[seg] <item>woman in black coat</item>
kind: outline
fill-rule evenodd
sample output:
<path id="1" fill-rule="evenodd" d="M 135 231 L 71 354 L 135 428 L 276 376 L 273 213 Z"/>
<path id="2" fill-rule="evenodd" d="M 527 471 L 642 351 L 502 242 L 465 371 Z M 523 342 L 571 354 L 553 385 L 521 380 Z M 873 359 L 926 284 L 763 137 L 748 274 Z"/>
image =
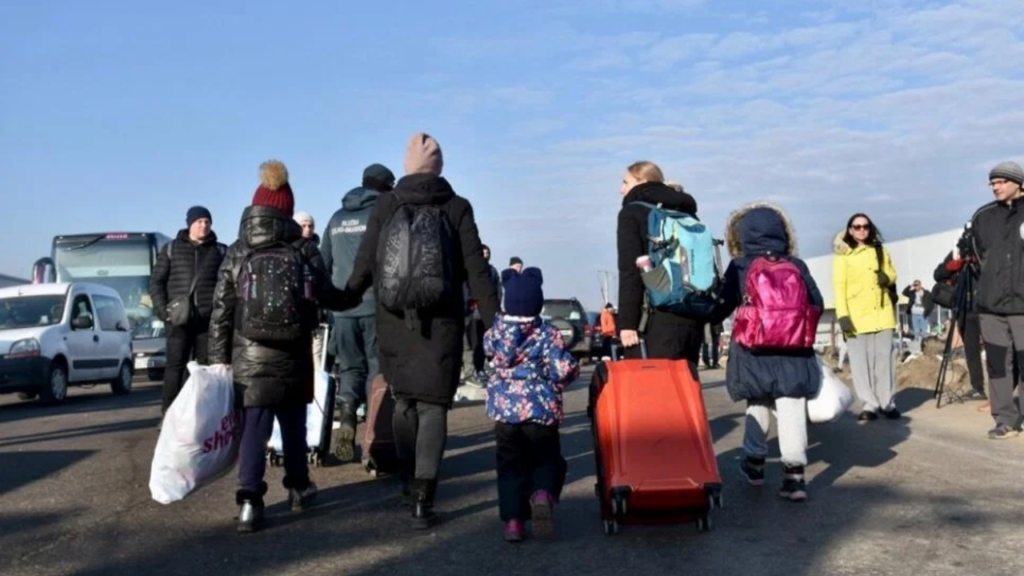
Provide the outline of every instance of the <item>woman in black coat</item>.
<path id="1" fill-rule="evenodd" d="M 648 255 L 648 216 L 651 209 L 639 203 L 660 204 L 665 208 L 696 216 L 697 204 L 693 196 L 664 184 L 664 175 L 658 166 L 650 162 L 637 162 L 628 168 L 622 181 L 623 206 L 618 215 L 617 243 L 619 278 L 619 307 L 618 326 L 622 343 L 627 348 L 626 357 L 639 357 L 640 351 L 638 345 L 642 334 L 650 358 L 685 359 L 696 365 L 700 357 L 704 325 L 703 321 L 663 311 L 649 310 L 645 326 L 641 327 L 641 321 L 644 314 L 644 285 L 636 262 L 638 257 Z"/>
<path id="2" fill-rule="evenodd" d="M 404 493 L 414 498 L 413 525 L 417 528 L 428 528 L 437 520 L 432 510 L 438 471 L 445 447 L 447 432 L 447 416 L 460 380 L 465 324 L 465 303 L 461 287 L 467 282 L 478 305 L 484 324 L 489 326 L 499 311 L 496 289 L 490 278 L 490 268 L 483 254 L 482 246 L 470 202 L 456 194 L 448 182 L 440 176 L 443 163 L 439 144 L 427 134 L 415 134 L 409 145 L 405 166 L 407 175 L 397 183 L 393 192 L 380 197 L 369 220 L 346 291 L 352 301 L 357 302 L 372 285 L 377 274 L 377 248 L 382 229 L 401 204 L 440 206 L 457 237 L 452 254 L 446 255 L 445 260 L 454 264 L 451 293 L 447 301 L 427 311 L 418 311 L 418 322 L 410 322 L 404 315 L 385 308 L 378 297 L 376 318 L 381 370 L 396 399 L 394 427 Z"/>

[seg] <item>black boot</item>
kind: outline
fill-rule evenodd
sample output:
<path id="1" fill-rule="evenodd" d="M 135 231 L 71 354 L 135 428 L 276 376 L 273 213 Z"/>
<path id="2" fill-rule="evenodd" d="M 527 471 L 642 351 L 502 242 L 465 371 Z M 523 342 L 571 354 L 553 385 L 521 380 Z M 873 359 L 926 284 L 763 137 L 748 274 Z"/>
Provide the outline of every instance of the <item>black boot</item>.
<path id="1" fill-rule="evenodd" d="M 355 446 L 357 422 L 355 407 L 346 402 L 339 401 L 337 412 L 337 420 L 340 421 L 340 427 L 332 432 L 332 444 L 334 456 L 342 462 L 350 462 L 355 460 Z"/>
<path id="2" fill-rule="evenodd" d="M 251 533 L 260 529 L 263 523 L 265 507 L 263 497 L 267 491 L 267 487 L 266 483 L 262 483 L 261 488 L 255 492 L 244 490 L 238 490 L 236 493 L 236 504 L 240 507 L 239 510 L 237 530 L 243 533 Z"/>
<path id="3" fill-rule="evenodd" d="M 288 499 L 292 511 L 296 513 L 301 512 L 313 503 L 317 494 L 317 486 L 309 480 L 308 475 L 304 478 L 294 478 L 287 476 L 283 480 L 283 485 L 288 491 L 289 495 Z"/>
<path id="4" fill-rule="evenodd" d="M 399 475 L 400 499 L 401 506 L 407 508 L 413 506 L 413 498 L 410 483 L 409 476 L 402 474 Z"/>
<path id="5" fill-rule="evenodd" d="M 416 479 L 412 483 L 412 495 L 414 499 L 414 504 L 412 514 L 412 527 L 417 530 L 425 530 L 434 526 L 437 521 L 437 516 L 433 510 L 437 481 Z"/>

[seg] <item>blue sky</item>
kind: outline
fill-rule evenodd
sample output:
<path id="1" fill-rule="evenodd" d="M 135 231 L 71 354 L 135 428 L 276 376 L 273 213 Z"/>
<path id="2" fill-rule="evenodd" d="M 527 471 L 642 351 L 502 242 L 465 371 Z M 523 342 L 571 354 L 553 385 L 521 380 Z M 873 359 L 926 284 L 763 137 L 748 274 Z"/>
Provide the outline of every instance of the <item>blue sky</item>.
<path id="1" fill-rule="evenodd" d="M 53 234 L 121 230 L 175 232 L 191 204 L 207 205 L 223 240 L 236 238 L 238 217 L 257 186 L 257 164 L 268 158 L 281 158 L 290 168 L 298 209 L 313 212 L 321 229 L 368 163 L 383 162 L 399 173 L 406 141 L 413 131 L 426 130 L 438 138 L 446 156 L 445 175 L 475 206 L 484 241 L 493 247 L 498 265 L 514 254 L 544 269 L 550 297 L 579 296 L 591 308 L 599 303 L 597 271 L 615 267 L 614 231 L 621 171 L 635 159 L 653 159 L 697 197 L 702 218 L 721 232 L 730 211 L 751 200 L 768 199 L 782 204 L 793 216 L 804 255 L 821 254 L 852 212 L 866 211 L 892 240 L 957 227 L 990 197 L 985 185 L 989 167 L 1004 158 L 1024 162 L 1024 38 L 1022 0 L 895 1 L 883 0 L 662 0 L 374 2 L 176 2 L 160 6 L 128 1 L 38 1 L 0 4 L 0 168 L 4 181 L 0 214 L 0 272 L 25 276 L 35 258 L 47 254 Z"/>

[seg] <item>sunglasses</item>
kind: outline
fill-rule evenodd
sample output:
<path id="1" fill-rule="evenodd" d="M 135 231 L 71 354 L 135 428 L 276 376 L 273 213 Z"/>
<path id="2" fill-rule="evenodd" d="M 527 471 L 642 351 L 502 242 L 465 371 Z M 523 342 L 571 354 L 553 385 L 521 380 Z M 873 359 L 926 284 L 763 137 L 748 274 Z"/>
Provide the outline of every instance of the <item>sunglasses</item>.
<path id="1" fill-rule="evenodd" d="M 855 224 L 850 226 L 851 229 L 857 231 L 867 231 L 871 228 L 870 224 L 864 225 L 866 224 Z"/>

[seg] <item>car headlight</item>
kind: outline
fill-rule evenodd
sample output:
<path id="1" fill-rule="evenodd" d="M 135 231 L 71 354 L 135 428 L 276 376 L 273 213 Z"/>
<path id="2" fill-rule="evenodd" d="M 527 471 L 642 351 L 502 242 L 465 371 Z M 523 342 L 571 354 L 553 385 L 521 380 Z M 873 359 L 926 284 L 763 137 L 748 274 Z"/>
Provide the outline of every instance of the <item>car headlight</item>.
<path id="1" fill-rule="evenodd" d="M 17 341 L 13 343 L 7 356 L 9 358 L 14 358 L 37 357 L 40 355 L 40 345 L 38 340 L 34 338 L 30 338 Z"/>

